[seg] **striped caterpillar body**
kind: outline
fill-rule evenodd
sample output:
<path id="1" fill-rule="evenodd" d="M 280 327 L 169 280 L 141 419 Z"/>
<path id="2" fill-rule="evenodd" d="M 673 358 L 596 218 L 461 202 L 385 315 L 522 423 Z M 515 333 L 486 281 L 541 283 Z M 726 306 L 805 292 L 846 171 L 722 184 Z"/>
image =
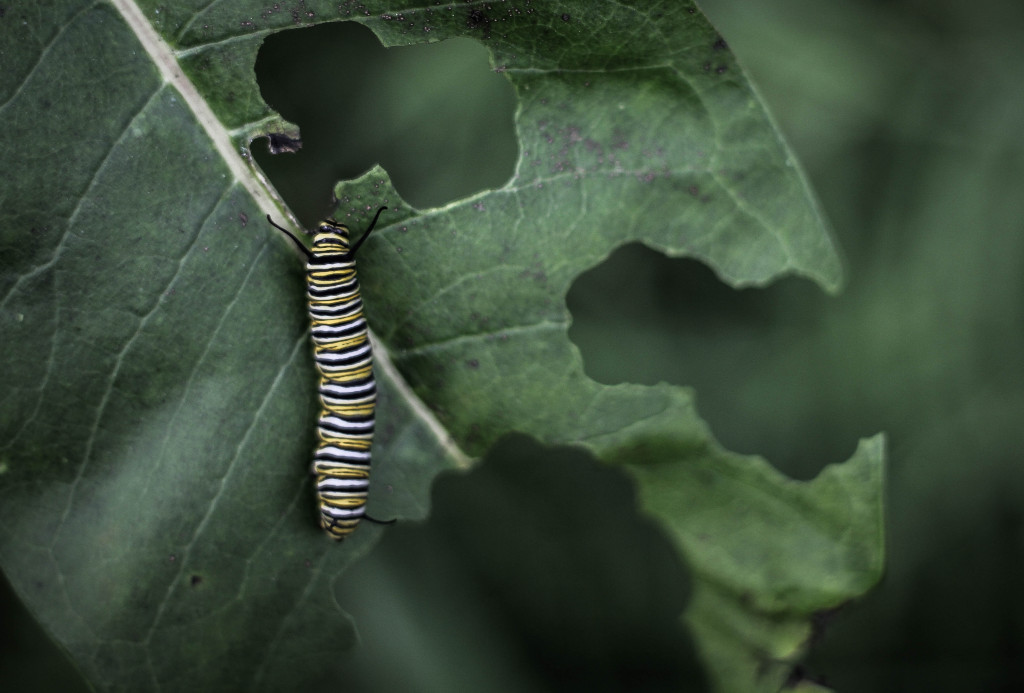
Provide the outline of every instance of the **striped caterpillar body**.
<path id="1" fill-rule="evenodd" d="M 294 240 L 307 256 L 308 303 L 315 362 L 320 376 L 319 395 L 321 407 L 317 429 L 318 444 L 314 453 L 312 466 L 319 503 L 321 526 L 333 539 L 342 540 L 351 534 L 366 515 L 376 397 L 371 345 L 369 341 L 356 274 L 354 255 L 386 208 L 381 207 L 360 240 L 353 247 L 347 226 L 328 220 L 320 224 L 311 249 L 307 249 L 294 235 L 277 225 Z"/>

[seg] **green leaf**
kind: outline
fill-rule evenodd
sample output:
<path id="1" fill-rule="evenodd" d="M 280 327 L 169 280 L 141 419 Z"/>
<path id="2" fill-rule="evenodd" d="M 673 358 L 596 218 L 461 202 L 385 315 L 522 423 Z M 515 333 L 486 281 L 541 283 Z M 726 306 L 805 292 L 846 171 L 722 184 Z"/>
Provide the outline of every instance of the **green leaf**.
<path id="1" fill-rule="evenodd" d="M 565 296 L 573 280 L 628 240 L 704 260 L 732 285 L 761 285 L 785 273 L 804 274 L 832 291 L 840 284 L 838 257 L 803 177 L 728 49 L 693 5 L 681 3 L 470 3 L 404 9 L 397 3 L 304 3 L 300 13 L 239 0 L 210 3 L 53 2 L 9 7 L 0 19 L 5 68 L 0 74 L 1 143 L 8 173 L 0 184 L 0 311 L 4 389 L 0 404 L 0 562 L 19 594 L 94 686 L 103 689 L 290 689 L 339 676 L 339 652 L 355 644 L 355 630 L 334 594 L 347 566 L 369 551 L 382 529 L 366 524 L 341 546 L 320 536 L 306 473 L 316 410 L 298 256 L 261 218 L 283 210 L 247 154 L 251 138 L 276 132 L 298 135 L 263 103 L 251 68 L 263 37 L 279 28 L 339 19 L 362 21 L 388 46 L 464 35 L 482 41 L 518 94 L 519 163 L 508 185 L 438 209 L 416 210 L 403 202 L 380 169 L 337 187 L 337 217 L 358 228 L 376 206 L 390 207 L 359 261 L 367 310 L 376 337 L 380 402 L 371 513 L 379 517 L 426 518 L 430 482 L 441 470 L 466 467 L 508 431 L 523 431 L 545 442 L 578 444 L 633 476 L 642 508 L 658 519 L 696 575 L 695 598 L 685 615 L 720 690 L 777 690 L 806 646 L 812 616 L 864 593 L 881 575 L 881 440 L 865 441 L 851 460 L 806 483 L 785 479 L 762 460 L 722 451 L 695 412 L 692 393 L 678 387 L 602 386 L 588 379 L 569 337 Z"/>

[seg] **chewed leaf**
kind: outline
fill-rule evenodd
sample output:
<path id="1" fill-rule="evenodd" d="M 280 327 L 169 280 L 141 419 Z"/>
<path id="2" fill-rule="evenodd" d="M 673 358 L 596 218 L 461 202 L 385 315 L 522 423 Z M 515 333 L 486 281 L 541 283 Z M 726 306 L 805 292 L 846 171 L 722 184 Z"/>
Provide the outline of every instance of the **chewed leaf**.
<path id="1" fill-rule="evenodd" d="M 356 633 L 334 591 L 347 566 L 367 552 L 384 530 L 365 523 L 340 547 L 321 537 L 307 471 L 317 410 L 300 259 L 286 240 L 262 221 L 283 206 L 244 153 L 252 138 L 278 132 L 295 142 L 300 134 L 263 104 L 251 68 L 262 37 L 279 28 L 338 19 L 358 19 L 389 45 L 464 36 L 480 40 L 517 92 L 520 159 L 508 185 L 438 209 L 418 210 L 403 202 L 380 168 L 338 187 L 336 219 L 361 229 L 381 204 L 390 208 L 358 256 L 366 309 L 377 349 L 378 425 L 369 510 L 375 517 L 425 518 L 431 481 L 442 470 L 468 467 L 501 436 L 517 430 L 547 443 L 579 445 L 632 475 L 642 509 L 657 520 L 696 575 L 695 597 L 685 617 L 720 688 L 780 685 L 807 640 L 811 615 L 864 593 L 881 573 L 881 443 L 867 440 L 851 460 L 804 484 L 785 479 L 762 460 L 722 451 L 694 409 L 691 391 L 675 387 L 603 386 L 587 378 L 568 334 L 567 292 L 572 281 L 627 241 L 640 240 L 667 253 L 701 258 L 733 285 L 762 284 L 787 272 L 809 276 L 831 291 L 841 282 L 836 251 L 802 175 L 725 44 L 692 4 L 506 2 L 439 5 L 307 2 L 296 12 L 241 0 L 207 3 L 199 11 L 178 3 L 66 3 L 7 10 L 0 23 L 7 67 L 0 73 L 1 143 L 11 175 L 1 180 L 0 305 L 4 390 L 0 405 L 0 561 L 20 595 L 96 689 L 281 689 L 332 680 Z"/>

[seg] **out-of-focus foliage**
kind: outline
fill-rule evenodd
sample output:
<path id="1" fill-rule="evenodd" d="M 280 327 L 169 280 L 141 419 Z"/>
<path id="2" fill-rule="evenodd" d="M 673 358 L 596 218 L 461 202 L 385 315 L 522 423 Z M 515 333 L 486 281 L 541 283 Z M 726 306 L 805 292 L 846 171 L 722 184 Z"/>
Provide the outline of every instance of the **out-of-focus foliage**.
<path id="1" fill-rule="evenodd" d="M 819 191 L 845 256 L 848 282 L 841 296 L 829 299 L 801 280 L 785 280 L 762 291 L 732 291 L 691 261 L 669 261 L 639 247 L 629 247 L 577 283 L 569 299 L 576 320 L 572 336 L 582 347 L 589 374 L 603 382 L 679 382 L 697 387 L 699 410 L 730 449 L 761 452 L 792 476 L 811 477 L 823 460 L 844 459 L 858 438 L 873 430 L 887 430 L 891 456 L 887 492 L 887 567 L 885 580 L 868 598 L 821 622 L 824 634 L 806 668 L 842 692 L 1014 690 L 1024 685 L 1024 554 L 1024 224 L 1024 5 L 1010 2 L 843 2 L 707 0 L 701 4 L 750 72 Z M 642 345 L 650 359 L 631 358 Z M 608 339 L 608 321 L 619 325 Z"/>

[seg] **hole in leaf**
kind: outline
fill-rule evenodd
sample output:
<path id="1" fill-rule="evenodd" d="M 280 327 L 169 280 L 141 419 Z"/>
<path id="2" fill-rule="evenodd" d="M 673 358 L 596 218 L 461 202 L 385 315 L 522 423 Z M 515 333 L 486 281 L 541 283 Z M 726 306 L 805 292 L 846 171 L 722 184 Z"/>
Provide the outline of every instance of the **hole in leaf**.
<path id="1" fill-rule="evenodd" d="M 497 680 L 502 690 L 534 690 L 540 680 L 551 690 L 707 690 L 691 638 L 680 618 L 689 598 L 689 575 L 666 536 L 638 512 L 633 486 L 621 471 L 599 463 L 581 449 L 546 447 L 520 434 L 499 440 L 479 466 L 464 474 L 444 474 L 435 485 L 428 522 L 393 527 L 375 551 L 348 572 L 339 596 L 360 626 L 363 647 L 354 654 L 354 671 L 346 672 L 354 689 L 369 688 L 384 669 L 396 677 L 385 689 L 450 689 L 443 679 L 423 682 L 416 652 L 443 652 L 448 659 L 437 672 L 457 672 L 459 690 L 491 690 Z"/>
<path id="2" fill-rule="evenodd" d="M 264 100 L 301 129 L 302 145 L 296 153 L 272 155 L 257 143 L 252 150 L 257 161 L 307 229 L 328 213 L 335 182 L 357 177 L 378 162 L 387 170 L 398 191 L 410 204 L 422 208 L 438 206 L 486 189 L 502 186 L 513 175 L 517 152 L 513 121 L 515 98 L 510 83 L 489 67 L 487 50 L 478 42 L 460 38 L 431 44 L 384 48 L 370 30 L 355 22 L 334 22 L 315 27 L 279 32 L 268 37 L 257 58 L 256 71 Z M 290 148 L 275 140 L 276 149 Z"/>
<path id="3" fill-rule="evenodd" d="M 637 243 L 616 250 L 607 261 L 580 276 L 566 295 L 573 321 L 569 336 L 582 352 L 586 374 L 600 382 L 654 384 L 661 381 L 695 388 L 699 415 L 708 422 L 715 437 L 730 451 L 764 456 L 783 472 L 795 478 L 812 478 L 827 464 L 848 459 L 859 438 L 883 429 L 885 423 L 862 393 L 850 388 L 850 369 L 856 367 L 847 345 L 829 332 L 828 312 L 837 310 L 841 298 L 831 298 L 811 281 L 787 277 L 765 288 L 732 289 L 703 263 L 690 259 L 672 259 Z"/>

